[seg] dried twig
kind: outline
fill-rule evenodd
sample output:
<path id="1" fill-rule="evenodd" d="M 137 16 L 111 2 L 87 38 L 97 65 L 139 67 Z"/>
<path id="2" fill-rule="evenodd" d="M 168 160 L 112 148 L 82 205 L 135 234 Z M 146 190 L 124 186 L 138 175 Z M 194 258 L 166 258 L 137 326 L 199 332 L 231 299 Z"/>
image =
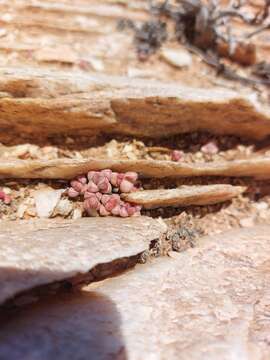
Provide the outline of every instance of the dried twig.
<path id="1" fill-rule="evenodd" d="M 152 54 L 157 51 L 168 38 L 166 21 L 172 21 L 175 28 L 175 36 L 177 40 L 190 48 L 194 52 L 199 53 L 201 58 L 208 64 L 216 68 L 219 75 L 221 74 L 227 78 L 241 82 L 244 84 L 262 84 L 269 85 L 269 79 L 246 78 L 237 74 L 234 70 L 223 64 L 220 60 L 220 56 L 230 57 L 234 61 L 238 62 L 244 65 L 254 65 L 256 61 L 256 49 L 254 45 L 244 42 L 255 35 L 270 28 L 270 24 L 265 24 L 265 20 L 269 17 L 270 0 L 265 0 L 265 4 L 262 10 L 253 16 L 247 16 L 242 9 L 246 2 L 232 0 L 226 8 L 221 8 L 217 0 L 209 0 L 206 4 L 199 0 L 186 0 L 173 3 L 167 0 L 162 2 L 158 2 L 151 0 L 149 2 L 149 12 L 152 19 L 139 26 L 129 23 L 128 27 L 133 29 L 135 33 L 135 45 L 140 59 L 145 60 Z M 231 22 L 232 18 L 238 18 L 243 22 L 250 25 L 259 25 L 259 28 L 247 34 L 243 39 L 237 38 L 233 32 L 233 28 Z"/>

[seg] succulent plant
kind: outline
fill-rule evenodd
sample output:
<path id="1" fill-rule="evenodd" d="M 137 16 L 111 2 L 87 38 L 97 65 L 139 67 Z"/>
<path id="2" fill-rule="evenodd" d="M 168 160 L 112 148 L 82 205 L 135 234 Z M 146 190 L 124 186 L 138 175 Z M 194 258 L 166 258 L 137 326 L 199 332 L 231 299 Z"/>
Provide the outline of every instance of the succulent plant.
<path id="1" fill-rule="evenodd" d="M 135 172 L 119 173 L 113 172 L 109 168 L 101 171 L 89 171 L 86 176 L 80 176 L 70 182 L 71 187 L 69 188 L 67 193 L 69 197 L 74 198 L 82 195 L 84 199 L 83 205 L 84 209 L 89 216 L 108 216 L 110 215 L 123 217 L 127 217 L 140 214 L 141 207 L 121 200 L 120 193 L 128 193 L 139 190 L 136 184 L 139 175 Z"/>
<path id="2" fill-rule="evenodd" d="M 0 191 L 0 201 L 3 201 L 5 204 L 9 205 L 11 202 L 11 197 L 5 193 L 1 188 Z"/>

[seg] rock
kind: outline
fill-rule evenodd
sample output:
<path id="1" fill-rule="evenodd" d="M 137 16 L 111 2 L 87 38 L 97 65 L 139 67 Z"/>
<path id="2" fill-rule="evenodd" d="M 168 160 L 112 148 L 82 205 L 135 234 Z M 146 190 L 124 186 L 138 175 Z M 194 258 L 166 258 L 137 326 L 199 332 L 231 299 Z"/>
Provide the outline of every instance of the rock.
<path id="1" fill-rule="evenodd" d="M 84 274 L 99 264 L 109 264 L 114 261 L 134 256 L 148 249 L 150 241 L 160 236 L 166 229 L 165 225 L 156 220 L 142 216 L 125 219 L 109 217 L 105 218 L 70 220 L 43 220 L 14 222 L 2 221 L 0 225 L 0 304 L 19 293 L 37 286 L 69 278 L 79 274 Z M 113 263 L 108 269 L 108 273 L 115 271 Z M 0 350 L 0 359 L 2 355 Z"/>
<path id="2" fill-rule="evenodd" d="M 215 142 L 210 142 L 206 144 L 201 147 L 201 152 L 205 153 L 206 154 L 212 155 L 217 154 L 219 150 Z"/>
<path id="3" fill-rule="evenodd" d="M 192 65 L 192 57 L 189 52 L 183 49 L 177 49 L 163 48 L 161 52 L 161 55 L 164 60 L 171 65 L 179 68 L 188 67 Z"/>
<path id="4" fill-rule="evenodd" d="M 90 171 L 97 171 L 105 169 L 110 169 L 116 172 L 126 172 L 131 171 L 136 172 L 145 177 L 158 177 L 156 178 L 170 177 L 174 178 L 179 177 L 209 176 L 236 177 L 251 177 L 259 179 L 270 179 L 270 156 L 258 156 L 258 157 L 239 160 L 225 161 L 200 162 L 190 163 L 160 160 L 116 160 L 91 158 L 79 159 L 75 158 L 71 159 L 62 158 L 50 160 L 0 160 L 0 178 L 27 178 L 33 179 L 37 178 L 52 179 L 71 179 L 81 174 L 85 174 Z"/>
<path id="5" fill-rule="evenodd" d="M 2 111 L 0 115 L 0 128 L 5 129 L 11 125 L 15 135 L 23 133 L 33 136 L 45 136 L 55 134 L 77 135 L 118 134 L 155 138 L 197 131 L 205 131 L 216 134 L 229 134 L 257 139 L 261 139 L 270 135 L 270 113 L 268 108 L 258 101 L 254 93 L 242 93 L 218 88 L 208 89 L 202 89 L 186 87 L 176 83 L 165 83 L 153 80 L 89 74 L 85 73 L 59 72 L 30 68 L 16 67 L 16 69 L 10 68 L 0 68 L 0 93 L 7 93 L 6 97 L 0 97 L 0 104 Z M 63 61 L 74 61 L 66 57 L 66 53 L 60 50 Z"/>
<path id="6" fill-rule="evenodd" d="M 57 204 L 54 210 L 53 216 L 54 215 L 60 215 L 65 217 L 69 215 L 73 209 L 73 207 L 72 202 L 67 199 L 60 199 Z"/>
<path id="7" fill-rule="evenodd" d="M 42 62 L 57 62 L 64 63 L 73 64 L 77 62 L 78 58 L 76 54 L 69 46 L 63 45 L 62 46 L 58 46 L 57 48 L 48 47 L 44 47 L 40 49 L 35 52 L 35 57 L 37 61 Z"/>
<path id="8" fill-rule="evenodd" d="M 239 222 L 240 226 L 243 227 L 253 227 L 254 225 L 254 218 L 252 217 L 248 217 L 241 219 Z"/>
<path id="9" fill-rule="evenodd" d="M 34 194 L 35 203 L 37 212 L 37 216 L 41 218 L 47 218 L 51 217 L 55 209 L 57 204 L 59 201 L 64 190 L 43 189 L 41 190 L 37 190 Z"/>
<path id="10" fill-rule="evenodd" d="M 184 155 L 183 151 L 175 150 L 173 150 L 171 154 L 171 160 L 174 161 L 179 161 L 183 160 L 183 155 Z"/>
<path id="11" fill-rule="evenodd" d="M 72 217 L 74 220 L 79 219 L 82 217 L 82 210 L 79 208 L 75 208 L 73 212 Z"/>
<path id="12" fill-rule="evenodd" d="M 246 191 L 245 187 L 235 186 L 224 184 L 218 184 L 216 185 L 184 186 L 174 189 L 167 189 L 147 190 L 139 191 L 121 195 L 122 199 L 128 202 L 140 205 L 147 209 L 151 209 L 155 208 L 173 206 L 207 205 L 228 201 Z"/>
<path id="13" fill-rule="evenodd" d="M 254 202 L 253 207 L 255 207 L 257 210 L 262 211 L 267 210 L 269 207 L 268 203 L 267 203 L 263 201 L 260 201 L 255 203 Z"/>
<path id="14" fill-rule="evenodd" d="M 5 37 L 8 33 L 6 29 L 1 29 L 0 32 L 0 37 Z"/>
<path id="15" fill-rule="evenodd" d="M 141 69 L 132 67 L 128 67 L 127 74 L 128 77 L 137 78 L 155 78 L 155 72 L 153 71 Z"/>
<path id="16" fill-rule="evenodd" d="M 27 205 L 23 203 L 19 205 L 17 210 L 17 214 L 16 214 L 19 219 L 23 219 L 25 213 L 27 209 Z"/>
<path id="17" fill-rule="evenodd" d="M 89 58 L 88 59 L 88 60 L 91 65 L 91 66 L 95 71 L 100 72 L 104 71 L 104 65 L 103 61 L 97 58 L 93 57 Z"/>
<path id="18" fill-rule="evenodd" d="M 270 258 L 270 226 L 251 228 L 233 231 L 203 240 L 199 246 L 181 253 L 175 253 L 174 258 L 157 259 L 149 264 L 137 266 L 134 270 L 98 285 L 85 287 L 81 293 L 58 296 L 27 307 L 11 314 L 1 321 L 0 336 L 0 352 L 3 360 L 16 360 L 36 358 L 41 359 L 53 358 L 53 354 L 57 354 L 57 360 L 69 360 L 88 359 L 90 354 L 92 359 L 144 359 L 197 360 L 236 359 L 265 360 L 270 358 L 269 335 L 270 331 L 269 316 L 270 295 L 269 290 L 270 274 L 269 270 Z"/>
<path id="19" fill-rule="evenodd" d="M 14 304 L 19 307 L 22 306 L 28 305 L 32 303 L 37 302 L 39 298 L 35 296 L 27 295 L 21 295 L 23 296 L 19 296 L 14 300 Z"/>

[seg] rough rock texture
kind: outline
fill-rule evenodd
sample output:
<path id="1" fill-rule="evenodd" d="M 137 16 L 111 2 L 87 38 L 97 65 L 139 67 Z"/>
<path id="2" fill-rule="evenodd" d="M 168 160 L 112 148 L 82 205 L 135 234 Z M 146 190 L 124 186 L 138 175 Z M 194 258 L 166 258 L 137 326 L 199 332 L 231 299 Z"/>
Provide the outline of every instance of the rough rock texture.
<path id="1" fill-rule="evenodd" d="M 78 274 L 87 272 L 96 265 L 111 262 L 117 259 L 135 255 L 147 249 L 151 240 L 158 238 L 161 233 L 165 231 L 166 226 L 157 220 L 145 217 L 136 217 L 125 219 L 111 218 L 95 218 L 66 221 L 40 220 L 14 223 L 2 221 L 0 225 L 0 303 L 20 292 L 41 285 L 68 278 Z"/>
<path id="2" fill-rule="evenodd" d="M 189 66 L 192 64 L 192 57 L 188 51 L 182 50 L 176 50 L 168 48 L 163 48 L 161 51 L 161 55 L 164 60 L 171 65 L 177 67 L 181 68 Z"/>
<path id="3" fill-rule="evenodd" d="M 49 218 L 53 213 L 56 207 L 60 200 L 62 194 L 64 190 L 44 189 L 34 192 L 34 194 L 35 203 L 37 214 L 37 216 L 41 218 Z"/>
<path id="4" fill-rule="evenodd" d="M 91 170 L 95 170 L 110 169 L 114 171 L 121 172 L 134 171 L 146 177 L 158 177 L 156 178 L 171 177 L 212 176 L 251 177 L 259 179 L 270 179 L 270 157 L 257 157 L 255 158 L 239 160 L 210 162 L 206 163 L 190 163 L 190 164 L 172 161 L 156 160 L 99 160 L 92 158 L 88 158 L 83 160 L 73 159 L 39 160 L 0 160 L 0 178 L 26 178 L 65 179 L 71 179 L 81 174 L 85 174 Z"/>
<path id="5" fill-rule="evenodd" d="M 183 87 L 178 84 L 169 84 L 153 81 L 148 81 L 120 77 L 89 75 L 78 73 L 40 71 L 35 69 L 1 68 L 0 73 L 0 106 L 1 110 L 0 119 L 0 131 L 8 131 L 12 124 L 12 131 L 18 132 L 40 133 L 42 128 L 42 134 L 77 133 L 89 134 L 104 133 L 119 133 L 139 136 L 158 137 L 200 130 L 204 130 L 215 133 L 240 135 L 256 138 L 263 138 L 270 134 L 270 112 L 258 104 L 252 95 L 244 95 L 228 90 L 216 89 L 206 90 Z"/>
<path id="6" fill-rule="evenodd" d="M 159 207 L 174 206 L 203 205 L 214 204 L 227 201 L 239 195 L 245 191 L 244 187 L 223 184 L 221 185 L 217 185 L 193 186 L 182 186 L 176 189 L 168 189 L 146 190 L 121 195 L 122 199 L 128 202 L 141 205 L 147 209 L 151 209 Z"/>
<path id="7" fill-rule="evenodd" d="M 134 270 L 115 279 L 86 287 L 82 293 L 74 296 L 61 296 L 9 314 L 3 312 L 1 317 L 0 342 L 1 360 L 61 359 L 65 360 L 88 359 L 91 353 L 91 359 L 120 359 L 137 360 L 144 359 L 159 360 L 163 359 L 204 360 L 229 360 L 233 359 L 266 360 L 270 357 L 269 335 L 270 331 L 269 315 L 270 297 L 269 286 L 270 242 L 269 227 L 264 226 L 245 230 L 229 232 L 203 241 L 199 247 L 174 255 L 174 259 L 160 259 L 149 265 L 140 265 Z"/>

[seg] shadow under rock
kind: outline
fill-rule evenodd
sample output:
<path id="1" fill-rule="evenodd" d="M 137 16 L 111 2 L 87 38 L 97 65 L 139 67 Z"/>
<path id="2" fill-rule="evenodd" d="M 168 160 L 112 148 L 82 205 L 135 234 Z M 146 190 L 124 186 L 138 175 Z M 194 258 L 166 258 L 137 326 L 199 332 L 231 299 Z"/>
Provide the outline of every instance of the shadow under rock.
<path id="1" fill-rule="evenodd" d="M 113 301 L 108 297 L 93 291 L 83 291 L 78 293 L 62 293 L 43 299 L 37 303 L 10 310 L 3 308 L 0 312 L 0 360 L 105 360 L 110 359 L 127 360 L 125 345 L 121 333 L 121 317 Z"/>

